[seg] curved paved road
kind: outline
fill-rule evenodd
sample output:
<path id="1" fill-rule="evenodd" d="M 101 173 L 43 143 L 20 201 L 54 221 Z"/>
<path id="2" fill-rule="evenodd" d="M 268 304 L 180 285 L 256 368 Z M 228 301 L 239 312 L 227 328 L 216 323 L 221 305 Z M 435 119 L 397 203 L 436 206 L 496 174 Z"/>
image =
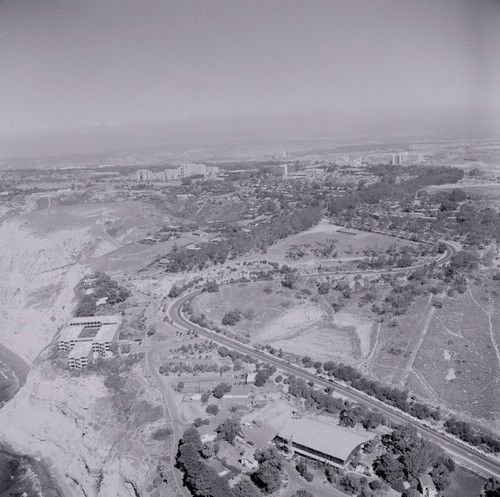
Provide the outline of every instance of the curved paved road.
<path id="1" fill-rule="evenodd" d="M 381 412 L 391 421 L 395 423 L 411 423 L 423 436 L 439 445 L 447 452 L 460 464 L 487 476 L 494 476 L 500 479 L 500 460 L 485 454 L 430 426 L 418 421 L 402 412 L 383 403 L 374 398 L 331 379 L 326 379 L 273 356 L 264 353 L 250 346 L 208 330 L 188 321 L 183 315 L 181 310 L 184 303 L 189 302 L 202 291 L 198 290 L 174 300 L 167 312 L 171 322 L 179 328 L 186 330 L 195 329 L 199 334 L 220 344 L 237 351 L 273 365 L 284 372 L 292 374 L 307 381 L 312 381 L 317 385 L 324 387 L 332 387 L 332 383 L 339 393 L 353 401 L 362 403 Z M 447 263 L 458 251 L 457 247 L 447 242 L 448 249 L 446 254 L 438 262 L 439 266 Z M 409 267 L 403 270 L 408 271 Z"/>

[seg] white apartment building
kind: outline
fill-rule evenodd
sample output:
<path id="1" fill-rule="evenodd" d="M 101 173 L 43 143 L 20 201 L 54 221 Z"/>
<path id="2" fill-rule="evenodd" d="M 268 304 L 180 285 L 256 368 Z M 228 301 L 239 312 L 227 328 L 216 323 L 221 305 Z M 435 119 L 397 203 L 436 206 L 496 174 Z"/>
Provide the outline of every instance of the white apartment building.
<path id="1" fill-rule="evenodd" d="M 219 173 L 219 169 L 217 166 L 193 163 L 189 163 L 172 169 L 166 169 L 163 171 L 156 173 L 146 169 L 143 169 L 136 171 L 136 180 L 139 182 L 147 182 L 151 181 L 168 182 L 178 181 L 182 178 L 198 175 L 202 175 L 206 178 L 215 178 Z"/>
<path id="2" fill-rule="evenodd" d="M 61 332 L 58 342 L 58 346 L 59 350 L 65 350 L 71 352 L 68 356 L 68 366 L 71 368 L 81 368 L 86 366 L 92 355 L 104 357 L 109 357 L 112 355 L 111 348 L 112 343 L 116 341 L 121 321 L 121 316 L 117 315 L 107 316 L 77 317 L 70 320 L 66 326 Z"/>
<path id="3" fill-rule="evenodd" d="M 392 154 L 391 157 L 390 163 L 393 165 L 412 164 L 416 164 L 424 162 L 424 157 L 423 153 L 411 152 L 403 152 L 398 154 Z"/>

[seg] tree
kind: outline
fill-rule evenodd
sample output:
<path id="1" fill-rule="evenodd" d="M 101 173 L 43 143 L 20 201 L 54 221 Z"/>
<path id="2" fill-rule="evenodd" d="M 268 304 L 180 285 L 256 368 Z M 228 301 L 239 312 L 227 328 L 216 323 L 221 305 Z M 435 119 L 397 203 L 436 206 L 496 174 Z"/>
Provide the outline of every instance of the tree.
<path id="1" fill-rule="evenodd" d="M 283 459 L 281 454 L 275 446 L 271 446 L 255 450 L 254 456 L 255 460 L 260 464 L 267 462 L 274 466 L 280 470 L 282 469 L 282 459 Z"/>
<path id="2" fill-rule="evenodd" d="M 215 416 L 217 415 L 219 411 L 219 407 L 215 404 L 209 404 L 206 409 L 206 412 Z"/>
<path id="3" fill-rule="evenodd" d="M 223 382 L 217 385 L 212 392 L 215 398 L 220 399 L 224 396 L 224 394 L 228 393 L 230 392 L 232 387 L 228 384 Z"/>
<path id="4" fill-rule="evenodd" d="M 223 316 L 222 320 L 222 324 L 224 325 L 233 326 L 237 324 L 240 321 L 241 317 L 241 313 L 238 311 L 229 311 Z"/>
<path id="5" fill-rule="evenodd" d="M 373 468 L 375 472 L 378 476 L 382 478 L 391 485 L 393 485 L 405 479 L 405 477 L 402 464 L 391 454 L 387 453 L 380 456 L 375 460 L 373 464 Z"/>
<path id="6" fill-rule="evenodd" d="M 241 435 L 241 427 L 240 420 L 235 418 L 228 418 L 219 425 L 216 430 L 219 438 L 233 444 L 236 437 Z"/>
<path id="7" fill-rule="evenodd" d="M 191 427 L 186 430 L 183 434 L 182 439 L 183 444 L 191 444 L 197 449 L 195 450 L 200 450 L 202 446 L 201 438 L 197 429 L 193 427 Z"/>
<path id="8" fill-rule="evenodd" d="M 180 381 L 177 385 L 175 390 L 178 392 L 181 392 L 184 388 L 184 382 Z"/>
<path id="9" fill-rule="evenodd" d="M 318 293 L 321 295 L 325 295 L 329 293 L 330 287 L 328 283 L 324 282 L 320 284 L 318 288 Z"/>
<path id="10" fill-rule="evenodd" d="M 206 291 L 210 293 L 215 293 L 219 291 L 219 285 L 214 281 L 209 281 L 206 286 Z"/>
<path id="11" fill-rule="evenodd" d="M 250 480 L 245 478 L 235 485 L 232 492 L 233 497 L 261 497 L 261 493 L 255 484 Z"/>
<path id="12" fill-rule="evenodd" d="M 356 494 L 361 490 L 362 486 L 360 479 L 348 473 L 341 477 L 339 482 L 343 489 L 347 492 L 352 494 Z"/>
<path id="13" fill-rule="evenodd" d="M 295 272 L 289 271 L 291 272 L 287 272 L 284 278 L 281 283 L 283 287 L 293 289 L 298 280 L 298 278 Z"/>
<path id="14" fill-rule="evenodd" d="M 217 452 L 216 448 L 217 448 L 215 443 L 213 442 L 207 442 L 202 445 L 200 452 L 202 456 L 206 459 L 209 459 L 215 456 Z"/>
<path id="15" fill-rule="evenodd" d="M 495 478 L 490 478 L 484 486 L 483 489 L 483 493 L 484 497 L 500 497 L 500 480 L 499 480 Z"/>
<path id="16" fill-rule="evenodd" d="M 313 494 L 308 491 L 303 489 L 300 489 L 291 496 L 293 497 L 314 497 Z"/>
<path id="17" fill-rule="evenodd" d="M 282 479 L 281 476 L 281 471 L 270 463 L 268 460 L 260 464 L 257 470 L 252 476 L 253 480 L 259 488 L 260 487 L 265 493 L 272 493 L 276 491 L 280 488 Z"/>

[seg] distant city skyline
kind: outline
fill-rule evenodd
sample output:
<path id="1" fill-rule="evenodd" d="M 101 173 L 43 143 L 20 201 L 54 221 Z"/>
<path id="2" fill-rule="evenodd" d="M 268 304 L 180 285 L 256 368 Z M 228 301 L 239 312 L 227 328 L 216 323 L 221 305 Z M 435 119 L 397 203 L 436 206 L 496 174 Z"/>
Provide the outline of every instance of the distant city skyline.
<path id="1" fill-rule="evenodd" d="M 72 129 L 106 130 L 128 126 L 174 125 L 178 122 L 190 129 L 207 122 L 266 122 L 269 116 L 285 120 L 287 115 L 333 116 L 355 116 L 358 121 L 398 122 L 414 117 L 423 122 L 434 120 L 436 115 L 464 116 L 500 116 L 500 68 L 497 59 L 500 42 L 500 4 L 493 0 L 278 0 L 273 2 L 212 0 L 143 0 L 91 0 L 83 2 L 56 0 L 0 0 L 0 139 Z M 306 122 L 295 133 L 308 132 Z M 238 126 L 224 125 L 238 132 Z"/>

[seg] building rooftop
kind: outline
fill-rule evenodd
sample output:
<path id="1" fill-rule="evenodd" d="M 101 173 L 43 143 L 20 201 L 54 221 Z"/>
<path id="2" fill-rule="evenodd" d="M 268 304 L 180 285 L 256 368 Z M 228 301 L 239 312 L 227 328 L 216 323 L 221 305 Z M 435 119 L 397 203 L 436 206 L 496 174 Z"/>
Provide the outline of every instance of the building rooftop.
<path id="1" fill-rule="evenodd" d="M 68 356 L 68 359 L 73 358 L 78 359 L 76 358 L 87 357 L 91 354 L 92 350 L 92 342 L 86 341 L 84 342 L 77 342 L 73 348 L 70 352 Z"/>
<path id="2" fill-rule="evenodd" d="M 62 331 L 59 339 L 60 341 L 83 340 L 94 341 L 99 343 L 112 341 L 116 335 L 121 322 L 121 316 L 117 315 L 101 316 L 79 317 L 71 319 Z"/>
<path id="3" fill-rule="evenodd" d="M 286 439 L 345 461 L 354 449 L 367 442 L 372 438 L 369 434 L 364 435 L 356 432 L 351 429 L 347 429 L 319 420 L 304 417 L 300 419 L 291 419 L 277 435 L 281 438 Z"/>

